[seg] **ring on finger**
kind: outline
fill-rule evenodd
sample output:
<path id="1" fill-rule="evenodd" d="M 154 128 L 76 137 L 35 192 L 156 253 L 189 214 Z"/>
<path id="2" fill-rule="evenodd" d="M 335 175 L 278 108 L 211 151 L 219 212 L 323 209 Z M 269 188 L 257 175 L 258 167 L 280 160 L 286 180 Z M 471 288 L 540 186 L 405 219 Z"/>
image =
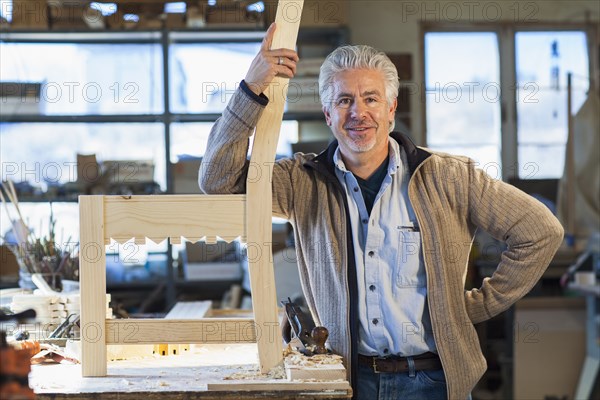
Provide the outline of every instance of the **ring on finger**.
<path id="1" fill-rule="evenodd" d="M 284 63 L 284 58 L 280 56 L 278 58 L 278 63 L 276 64 L 280 65 L 283 65 Z"/>

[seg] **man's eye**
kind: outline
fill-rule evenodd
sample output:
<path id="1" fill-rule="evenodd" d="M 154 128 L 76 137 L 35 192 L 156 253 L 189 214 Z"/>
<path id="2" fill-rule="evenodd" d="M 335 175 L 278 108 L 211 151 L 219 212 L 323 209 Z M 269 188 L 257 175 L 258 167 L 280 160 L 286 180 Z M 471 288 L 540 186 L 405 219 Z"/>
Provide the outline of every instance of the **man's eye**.
<path id="1" fill-rule="evenodd" d="M 343 98 L 338 101 L 338 104 L 342 105 L 346 105 L 350 103 L 350 99 L 346 98 Z"/>
<path id="2" fill-rule="evenodd" d="M 366 101 L 368 103 L 373 103 L 377 102 L 377 99 L 375 98 L 369 97 L 371 98 L 367 98 Z"/>

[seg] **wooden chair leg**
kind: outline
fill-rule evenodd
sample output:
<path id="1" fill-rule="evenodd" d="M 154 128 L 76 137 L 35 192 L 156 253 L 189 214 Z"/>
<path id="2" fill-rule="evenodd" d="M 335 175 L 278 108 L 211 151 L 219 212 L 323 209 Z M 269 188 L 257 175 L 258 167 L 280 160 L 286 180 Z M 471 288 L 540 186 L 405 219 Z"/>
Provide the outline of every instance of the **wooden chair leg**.
<path id="1" fill-rule="evenodd" d="M 281 362 L 283 358 L 283 352 L 281 329 L 280 331 L 276 299 L 275 282 L 273 267 L 269 259 L 271 254 L 264 254 L 256 260 L 249 260 L 249 265 L 250 279 L 252 294 L 252 301 L 256 331 L 260 369 L 262 373 L 266 373 Z M 269 249 L 268 247 L 263 247 L 262 250 Z"/>
<path id="2" fill-rule="evenodd" d="M 250 163 L 258 166 L 260 174 L 257 179 L 247 179 L 247 223 L 248 255 L 253 307 L 256 325 L 260 368 L 264 374 L 283 360 L 282 350 L 282 340 L 278 316 L 274 274 L 271 256 L 272 226 L 272 171 L 288 87 L 289 79 L 282 77 L 275 77 L 265 92 L 270 100 L 257 123 Z M 303 0 L 279 0 L 275 21 L 277 25 L 271 48 L 295 48 L 303 5 Z M 297 19 L 289 18 L 286 10 L 295 9 Z M 251 254 L 253 249 L 255 254 Z"/>
<path id="3" fill-rule="evenodd" d="M 81 359 L 83 376 L 106 376 L 107 370 L 106 325 L 106 264 L 104 234 L 104 215 L 103 196 L 82 196 L 79 201 L 80 223 L 80 275 L 81 295 L 80 299 L 81 315 Z"/>

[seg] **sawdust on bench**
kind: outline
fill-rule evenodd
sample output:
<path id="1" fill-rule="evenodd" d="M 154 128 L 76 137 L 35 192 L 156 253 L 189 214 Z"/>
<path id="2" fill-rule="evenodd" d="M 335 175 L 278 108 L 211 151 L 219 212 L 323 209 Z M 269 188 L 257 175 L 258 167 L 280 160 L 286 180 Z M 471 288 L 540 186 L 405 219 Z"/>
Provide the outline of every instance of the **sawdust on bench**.
<path id="1" fill-rule="evenodd" d="M 334 354 L 330 354 L 314 355 L 310 357 L 306 356 L 295 349 L 289 346 L 283 351 L 284 359 L 284 365 L 289 366 L 316 367 L 323 365 L 331 365 L 342 364 L 342 357 Z M 283 365 L 279 365 L 273 368 L 267 374 L 262 374 L 258 366 L 255 365 L 247 367 L 241 367 L 242 371 L 233 373 L 223 378 L 225 380 L 261 380 L 286 379 L 287 377 L 285 369 Z"/>

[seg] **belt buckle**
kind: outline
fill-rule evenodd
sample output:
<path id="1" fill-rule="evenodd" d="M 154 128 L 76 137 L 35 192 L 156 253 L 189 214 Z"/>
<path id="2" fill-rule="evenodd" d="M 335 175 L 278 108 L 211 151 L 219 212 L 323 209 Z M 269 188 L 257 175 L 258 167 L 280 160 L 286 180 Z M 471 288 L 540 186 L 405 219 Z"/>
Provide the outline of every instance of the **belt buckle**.
<path id="1" fill-rule="evenodd" d="M 377 367 L 377 365 L 376 361 L 381 358 L 379 357 L 372 357 L 372 365 L 374 373 L 379 374 L 380 372 Z"/>

